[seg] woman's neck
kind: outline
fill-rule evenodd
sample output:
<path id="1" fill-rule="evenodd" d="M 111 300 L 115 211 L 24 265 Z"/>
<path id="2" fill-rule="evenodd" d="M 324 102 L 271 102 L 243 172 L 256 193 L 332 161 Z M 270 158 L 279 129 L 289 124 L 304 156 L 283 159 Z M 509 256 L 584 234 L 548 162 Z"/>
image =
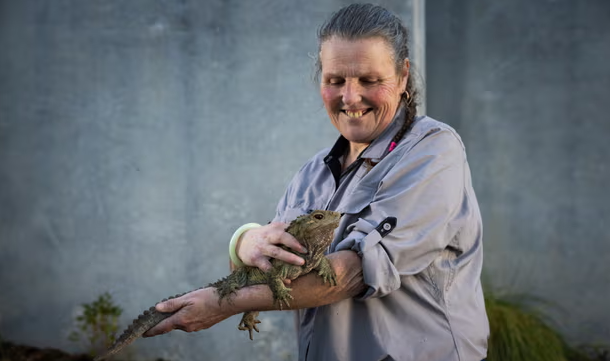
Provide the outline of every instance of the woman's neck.
<path id="1" fill-rule="evenodd" d="M 350 142 L 349 144 L 349 148 L 344 156 L 342 167 L 342 171 L 348 168 L 358 157 L 361 153 L 370 144 L 364 143 L 358 143 Z"/>

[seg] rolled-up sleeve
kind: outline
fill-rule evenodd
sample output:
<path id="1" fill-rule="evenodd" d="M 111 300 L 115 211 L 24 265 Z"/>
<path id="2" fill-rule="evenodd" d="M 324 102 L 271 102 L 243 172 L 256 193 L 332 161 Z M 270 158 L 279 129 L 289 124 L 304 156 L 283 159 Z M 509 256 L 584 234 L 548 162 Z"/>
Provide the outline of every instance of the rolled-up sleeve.
<path id="1" fill-rule="evenodd" d="M 346 228 L 346 237 L 335 247 L 336 251 L 349 249 L 358 253 L 362 259 L 364 282 L 368 287 L 367 291 L 358 298 L 382 297 L 401 287 L 401 277 L 418 274 L 432 263 L 450 243 L 460 228 L 459 214 L 465 200 L 464 177 L 466 159 L 463 145 L 457 135 L 450 130 L 436 128 L 411 145 L 406 144 L 401 157 L 386 171 L 379 169 L 379 174 L 383 174 L 371 202 L 358 216 L 357 220 Z M 388 216 L 397 217 L 397 224 L 394 230 L 383 238 L 374 228 Z M 375 168 L 367 176 L 374 176 Z M 377 167 L 383 168 L 383 161 Z"/>

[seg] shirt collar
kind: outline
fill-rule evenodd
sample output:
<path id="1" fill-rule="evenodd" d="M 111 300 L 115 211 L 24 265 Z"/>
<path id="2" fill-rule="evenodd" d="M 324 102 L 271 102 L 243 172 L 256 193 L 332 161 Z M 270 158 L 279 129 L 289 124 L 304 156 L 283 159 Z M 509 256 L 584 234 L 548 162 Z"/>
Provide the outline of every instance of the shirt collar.
<path id="1" fill-rule="evenodd" d="M 381 159 L 386 155 L 391 141 L 394 136 L 402 126 L 404 122 L 404 108 L 402 105 L 398 110 L 393 120 L 386 128 L 358 157 L 358 159 L 362 158 L 369 159 Z M 340 159 L 345 153 L 349 146 L 349 141 L 341 135 L 340 135 L 328 154 L 323 160 L 328 164 L 333 159 Z"/>

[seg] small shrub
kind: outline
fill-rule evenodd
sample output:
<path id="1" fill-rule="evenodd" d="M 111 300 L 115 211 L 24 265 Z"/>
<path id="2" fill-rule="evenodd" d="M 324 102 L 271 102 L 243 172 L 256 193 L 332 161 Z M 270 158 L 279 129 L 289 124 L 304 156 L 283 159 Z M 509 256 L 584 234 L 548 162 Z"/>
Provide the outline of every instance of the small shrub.
<path id="1" fill-rule="evenodd" d="M 104 293 L 91 303 L 82 305 L 83 311 L 81 315 L 77 316 L 76 321 L 78 330 L 71 333 L 69 339 L 75 342 L 84 342 L 88 344 L 88 352 L 93 355 L 111 346 L 115 340 L 118 329 L 118 323 L 119 317 L 122 313 L 122 309 L 114 303 L 109 293 Z"/>
<path id="2" fill-rule="evenodd" d="M 488 348 L 488 361 L 521 361 L 525 360 L 550 361 L 567 361 L 566 354 L 566 343 L 559 333 L 550 327 L 541 313 L 521 302 L 505 297 L 501 297 L 491 292 L 485 292 L 485 303 L 490 326 L 490 336 Z"/>

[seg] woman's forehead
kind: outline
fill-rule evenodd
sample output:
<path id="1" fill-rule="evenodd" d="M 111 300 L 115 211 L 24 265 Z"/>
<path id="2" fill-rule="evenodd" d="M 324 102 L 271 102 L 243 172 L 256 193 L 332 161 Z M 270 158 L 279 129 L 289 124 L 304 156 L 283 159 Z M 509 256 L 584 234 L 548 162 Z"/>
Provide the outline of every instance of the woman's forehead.
<path id="1" fill-rule="evenodd" d="M 335 37 L 323 42 L 321 46 L 320 55 L 320 59 L 323 74 L 332 73 L 351 73 L 358 72 L 388 73 L 394 71 L 394 63 L 393 54 L 386 41 L 379 37 L 351 40 Z"/>

